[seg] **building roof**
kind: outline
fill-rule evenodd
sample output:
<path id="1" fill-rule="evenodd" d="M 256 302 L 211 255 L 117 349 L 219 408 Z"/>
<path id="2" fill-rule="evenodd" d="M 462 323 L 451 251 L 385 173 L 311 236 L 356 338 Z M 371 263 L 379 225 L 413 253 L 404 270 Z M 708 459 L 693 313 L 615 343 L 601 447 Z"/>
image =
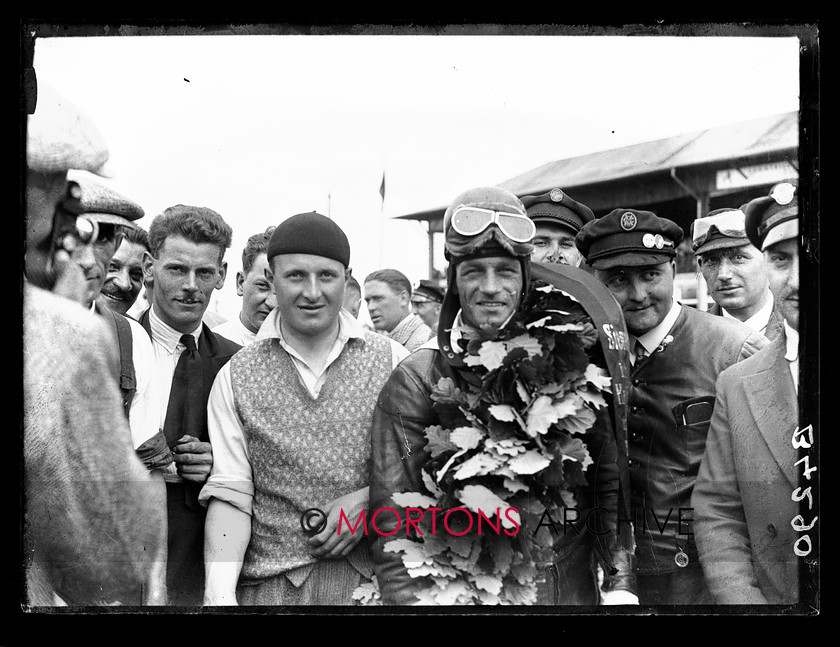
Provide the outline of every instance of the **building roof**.
<path id="1" fill-rule="evenodd" d="M 550 162 L 498 184 L 519 196 L 546 192 L 555 187 L 571 190 L 578 187 L 672 169 L 749 158 L 797 149 L 799 134 L 799 112 L 791 112 L 688 133 L 676 136 Z M 399 216 L 397 218 L 432 221 L 442 218 L 446 206 Z"/>

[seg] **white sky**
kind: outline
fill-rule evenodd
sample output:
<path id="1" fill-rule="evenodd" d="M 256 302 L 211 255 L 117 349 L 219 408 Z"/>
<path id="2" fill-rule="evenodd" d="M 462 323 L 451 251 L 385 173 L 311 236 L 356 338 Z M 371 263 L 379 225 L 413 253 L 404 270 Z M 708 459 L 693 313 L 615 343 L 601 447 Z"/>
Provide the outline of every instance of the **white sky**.
<path id="1" fill-rule="evenodd" d="M 330 215 L 346 232 L 351 242 L 351 265 L 360 283 L 369 272 L 388 266 L 402 270 L 413 282 L 428 275 L 426 223 L 393 220 L 394 216 L 444 205 L 465 189 L 504 181 L 551 161 L 799 109 L 799 40 L 791 37 L 463 36 L 134 36 L 41 38 L 36 41 L 35 72 L 91 116 L 108 143 L 117 176 L 107 183 L 142 205 L 147 215 L 138 223 L 147 228 L 155 215 L 170 205 L 181 203 L 211 207 L 234 227 L 233 245 L 227 254 L 230 278 L 209 307 L 231 319 L 240 309 L 233 282 L 246 238 L 299 212 L 314 210 Z M 436 240 L 436 267 L 444 269 L 440 236 Z M 387 194 L 383 205 L 378 191 L 384 169 Z"/>

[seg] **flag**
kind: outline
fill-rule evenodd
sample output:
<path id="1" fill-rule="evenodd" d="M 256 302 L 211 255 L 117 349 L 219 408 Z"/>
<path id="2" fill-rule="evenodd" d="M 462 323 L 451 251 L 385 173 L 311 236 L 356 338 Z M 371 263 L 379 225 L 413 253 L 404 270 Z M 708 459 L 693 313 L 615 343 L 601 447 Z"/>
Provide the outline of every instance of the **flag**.
<path id="1" fill-rule="evenodd" d="M 385 192 L 385 173 L 383 172 L 382 180 L 381 183 L 379 191 L 381 198 L 384 204 Z"/>

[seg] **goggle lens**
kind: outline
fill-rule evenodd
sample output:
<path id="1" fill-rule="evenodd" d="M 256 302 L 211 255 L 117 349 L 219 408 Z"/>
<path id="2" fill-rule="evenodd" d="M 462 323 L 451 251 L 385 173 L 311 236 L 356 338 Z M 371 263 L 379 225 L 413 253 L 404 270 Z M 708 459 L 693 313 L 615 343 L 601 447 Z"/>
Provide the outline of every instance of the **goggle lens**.
<path id="1" fill-rule="evenodd" d="M 455 231 L 466 236 L 474 236 L 480 233 L 492 224 L 497 224 L 500 230 L 509 238 L 517 242 L 526 242 L 532 239 L 536 232 L 536 228 L 532 220 L 524 215 L 497 211 L 476 207 L 460 207 L 454 211 L 452 218 L 452 226 Z"/>

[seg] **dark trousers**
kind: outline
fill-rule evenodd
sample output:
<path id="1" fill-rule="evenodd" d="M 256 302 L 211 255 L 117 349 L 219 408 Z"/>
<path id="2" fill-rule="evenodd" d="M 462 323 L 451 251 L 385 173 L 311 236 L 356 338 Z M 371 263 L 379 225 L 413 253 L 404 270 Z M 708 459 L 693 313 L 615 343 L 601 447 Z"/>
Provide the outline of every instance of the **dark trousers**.
<path id="1" fill-rule="evenodd" d="M 204 562 L 203 555 L 206 509 L 197 502 L 197 494 L 200 488 L 190 483 L 167 483 L 168 538 L 167 591 L 169 605 L 184 606 L 201 606 L 203 602 L 204 588 Z"/>
<path id="2" fill-rule="evenodd" d="M 694 564 L 682 569 L 663 574 L 637 574 L 638 594 L 640 605 L 706 605 L 715 603 L 706 583 L 700 564 Z"/>

